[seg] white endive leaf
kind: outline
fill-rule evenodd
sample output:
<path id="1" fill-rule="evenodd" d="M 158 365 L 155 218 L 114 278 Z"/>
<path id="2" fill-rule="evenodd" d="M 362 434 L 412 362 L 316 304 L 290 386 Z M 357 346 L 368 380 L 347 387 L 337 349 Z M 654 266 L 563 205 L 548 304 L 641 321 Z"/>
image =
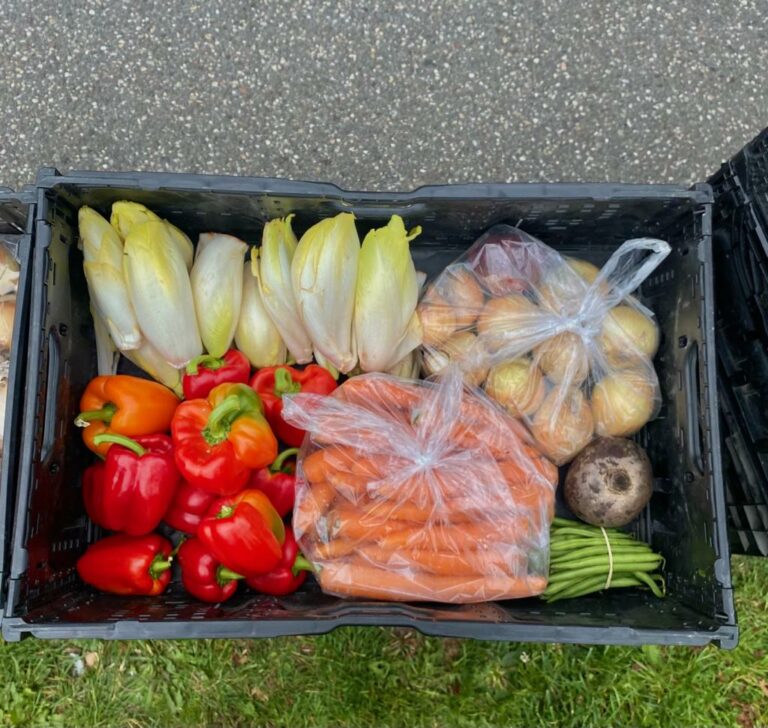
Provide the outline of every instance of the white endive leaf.
<path id="1" fill-rule="evenodd" d="M 128 201 L 113 202 L 110 219 L 110 223 L 124 241 L 134 226 L 149 221 L 160 221 L 160 217 L 140 203 Z M 166 221 L 171 236 L 183 257 L 188 271 L 192 267 L 194 252 L 194 246 L 188 236 L 175 226 Z"/>
<path id="2" fill-rule="evenodd" d="M 97 366 L 97 371 L 100 376 L 114 375 L 117 370 L 117 366 L 119 358 L 119 353 L 112 340 L 107 326 L 101 315 L 92 303 L 90 308 L 93 320 L 96 340 Z"/>
<path id="3" fill-rule="evenodd" d="M 165 221 L 149 221 L 133 227 L 125 242 L 125 260 L 124 267 L 130 296 L 142 331 L 149 342 L 166 362 L 174 367 L 183 367 L 193 358 L 202 354 L 202 344 L 197 323 L 190 279 L 184 260 Z"/>
<path id="4" fill-rule="evenodd" d="M 401 378 L 412 379 L 418 379 L 421 366 L 421 359 L 419 349 L 414 349 L 397 362 L 394 366 L 387 370 L 387 373 Z"/>
<path id="5" fill-rule="evenodd" d="M 315 351 L 314 354 L 315 359 L 318 365 L 326 369 L 333 377 L 333 378 L 338 380 L 340 373 L 336 367 L 325 357 L 319 351 Z"/>
<path id="6" fill-rule="evenodd" d="M 235 342 L 237 347 L 249 360 L 254 367 L 259 368 L 278 365 L 286 362 L 287 350 L 278 330 L 269 315 L 263 303 L 259 288 L 257 275 L 252 272 L 251 263 L 245 263 L 243 270 L 243 284 L 241 309 L 235 333 Z"/>
<path id="7" fill-rule="evenodd" d="M 419 320 L 415 313 L 419 291 L 419 283 L 408 243 L 421 232 L 420 226 L 407 233 L 401 216 L 393 215 L 385 227 L 372 230 L 366 235 L 361 248 L 355 303 L 354 326 L 361 369 L 366 372 L 387 370 L 412 350 L 421 344 L 422 336 Z"/>
<path id="8" fill-rule="evenodd" d="M 123 270 L 123 244 L 116 232 L 105 218 L 92 209 L 84 206 L 80 208 L 78 215 L 80 240 L 84 259 L 84 269 L 92 302 L 103 319 L 116 346 L 123 351 L 137 348 L 142 343 L 142 335 L 135 310 L 131 302 Z"/>
<path id="9" fill-rule="evenodd" d="M 142 346 L 135 350 L 122 352 L 125 357 L 157 381 L 173 390 L 177 395 L 182 396 L 183 392 L 182 385 L 182 371 L 168 364 L 164 358 L 149 342 L 145 342 Z"/>
<path id="10" fill-rule="evenodd" d="M 247 245 L 236 237 L 222 234 L 205 233 L 200 235 L 196 258 L 190 274 L 190 278 L 199 328 L 204 347 L 211 356 L 220 357 L 230 348 L 240 316 L 243 286 L 243 263 Z"/>
<path id="11" fill-rule="evenodd" d="M 310 228 L 300 239 L 292 264 L 292 281 L 300 317 L 312 341 L 314 349 L 324 356 L 342 373 L 347 373 L 355 367 L 357 359 L 352 332 L 352 324 L 360 247 L 353 213 L 340 213 L 334 217 L 323 220 Z"/>
<path id="12" fill-rule="evenodd" d="M 291 226 L 293 214 L 281 219 L 277 219 L 267 222 L 264 228 L 261 248 L 257 255 L 252 255 L 251 262 L 254 274 L 258 273 L 259 285 L 262 299 L 267 310 L 292 356 L 298 364 L 307 364 L 313 359 L 312 343 L 300 318 L 291 276 L 291 267 L 298 242 Z"/>

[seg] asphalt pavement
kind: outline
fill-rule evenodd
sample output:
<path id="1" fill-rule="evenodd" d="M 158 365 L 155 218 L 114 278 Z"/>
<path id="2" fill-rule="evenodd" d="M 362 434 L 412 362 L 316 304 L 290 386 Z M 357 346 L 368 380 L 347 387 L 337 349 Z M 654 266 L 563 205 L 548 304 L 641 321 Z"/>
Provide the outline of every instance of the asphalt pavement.
<path id="1" fill-rule="evenodd" d="M 349 188 L 404 189 L 427 183 L 467 181 L 602 181 L 690 183 L 705 178 L 768 123 L 768 3 L 764 0 L 695 0 L 578 2 L 574 0 L 439 2 L 306 0 L 250 2 L 83 1 L 4 0 L 0 9 L 0 184 L 16 187 L 33 179 L 37 168 L 189 171 L 329 180 Z"/>

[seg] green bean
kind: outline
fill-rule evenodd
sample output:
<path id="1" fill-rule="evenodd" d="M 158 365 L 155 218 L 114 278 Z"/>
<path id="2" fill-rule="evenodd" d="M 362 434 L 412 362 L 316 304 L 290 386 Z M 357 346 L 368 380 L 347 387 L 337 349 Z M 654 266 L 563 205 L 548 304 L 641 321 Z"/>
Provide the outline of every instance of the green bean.
<path id="1" fill-rule="evenodd" d="M 661 579 L 661 590 L 656 584 L 653 578 L 642 572 L 633 572 L 634 576 L 644 582 L 651 590 L 656 597 L 661 598 L 665 596 L 665 585 L 663 579 Z"/>
<path id="2" fill-rule="evenodd" d="M 580 577 L 602 574 L 608 574 L 609 568 L 607 562 L 599 564 L 558 573 L 550 574 L 549 583 L 556 583 L 560 581 L 567 580 L 576 575 Z M 644 562 L 635 562 L 631 561 L 621 564 L 614 563 L 613 572 L 615 573 L 641 571 L 653 571 L 658 568 L 661 557 L 657 559 Z"/>
<path id="3" fill-rule="evenodd" d="M 580 549 L 563 554 L 553 556 L 550 561 L 550 565 L 561 564 L 565 564 L 578 561 L 585 557 L 600 555 L 608 556 L 608 550 L 604 543 L 602 547 L 594 546 Z M 612 548 L 610 553 L 617 557 L 619 555 L 650 554 L 654 553 L 649 549 L 645 549 L 627 546 Z"/>
<path id="4" fill-rule="evenodd" d="M 554 532 L 556 536 L 567 535 L 583 538 L 594 538 L 594 535 L 576 529 L 568 528 L 560 528 Z M 616 540 L 630 540 L 634 542 L 638 542 L 631 535 L 621 532 L 612 532 L 606 534 L 611 541 Z M 602 533 L 598 530 L 596 535 L 604 540 Z"/>
<path id="5" fill-rule="evenodd" d="M 604 591 L 604 580 L 598 584 L 594 581 L 584 585 L 582 588 L 567 592 L 562 592 L 552 597 L 548 597 L 545 591 L 544 596 L 545 600 L 550 603 L 564 599 L 574 598 L 597 592 Z M 642 586 L 644 585 L 634 577 L 622 577 L 611 582 L 610 588 L 622 588 Z"/>

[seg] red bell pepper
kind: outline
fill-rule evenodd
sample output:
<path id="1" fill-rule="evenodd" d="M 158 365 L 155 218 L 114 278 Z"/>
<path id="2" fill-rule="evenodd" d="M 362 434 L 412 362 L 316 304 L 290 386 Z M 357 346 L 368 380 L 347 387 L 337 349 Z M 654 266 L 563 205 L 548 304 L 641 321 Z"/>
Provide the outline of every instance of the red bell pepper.
<path id="1" fill-rule="evenodd" d="M 263 368 L 256 373 L 251 381 L 251 386 L 260 396 L 264 405 L 266 418 L 279 440 L 292 447 L 299 447 L 302 443 L 305 432 L 285 422 L 282 417 L 283 395 L 301 392 L 327 395 L 337 387 L 337 382 L 327 370 L 317 364 L 309 364 L 302 371 L 289 366 L 276 366 Z"/>
<path id="2" fill-rule="evenodd" d="M 281 559 L 277 566 L 269 573 L 248 578 L 246 582 L 252 589 L 267 594 L 275 596 L 283 596 L 294 592 L 305 582 L 308 571 L 313 571 L 312 566 L 300 552 L 291 528 L 286 528 L 285 541 L 283 545 Z"/>
<path id="3" fill-rule="evenodd" d="M 87 469 L 83 481 L 83 495 L 86 512 L 93 522 L 109 530 L 121 532 L 134 536 L 150 533 L 158 526 L 175 494 L 180 478 L 174 461 L 172 441 L 169 437 L 161 434 L 144 436 L 134 439 L 114 434 L 100 434 L 93 439 L 97 446 L 107 442 L 112 445 L 107 453 L 105 462 Z"/>
<path id="4" fill-rule="evenodd" d="M 187 592 L 201 601 L 213 603 L 219 603 L 227 600 L 236 592 L 238 581 L 244 577 L 224 567 L 198 538 L 192 538 L 185 541 L 178 550 L 178 560 L 181 570 L 182 583 Z"/>
<path id="5" fill-rule="evenodd" d="M 247 482 L 252 470 L 267 466 L 277 456 L 277 441 L 264 417 L 262 404 L 258 396 L 248 385 L 224 383 L 214 388 L 206 399 L 197 399 L 181 402 L 171 424 L 177 466 L 185 479 L 194 485 L 220 495 L 231 495 L 241 490 Z"/>
<path id="6" fill-rule="evenodd" d="M 162 519 L 166 524 L 179 531 L 189 534 L 195 534 L 200 522 L 212 504 L 217 499 L 217 495 L 182 480 L 171 503 Z"/>
<path id="7" fill-rule="evenodd" d="M 196 357 L 188 363 L 182 382 L 183 390 L 185 399 L 193 399 L 206 398 L 213 388 L 223 383 L 248 383 L 251 370 L 250 363 L 245 355 L 238 350 L 230 349 L 221 357 L 215 357 L 207 354 Z"/>
<path id="8" fill-rule="evenodd" d="M 290 448 L 281 453 L 269 467 L 254 472 L 247 487 L 257 489 L 265 493 L 274 507 L 281 517 L 285 517 L 294 508 L 296 484 L 295 462 L 285 462 L 290 458 L 294 457 L 298 452 L 298 448 Z"/>
<path id="9" fill-rule="evenodd" d="M 224 566 L 232 571 L 247 577 L 269 572 L 278 564 L 282 556 L 282 545 L 285 540 L 285 528 L 281 518 L 260 490 L 247 489 L 234 496 L 220 499 L 213 504 L 199 525 L 197 535 L 200 540 Z"/>
<path id="10" fill-rule="evenodd" d="M 171 579 L 172 544 L 166 539 L 156 534 L 150 534 L 142 536 L 129 536 L 125 534 L 117 534 L 103 539 L 91 545 L 77 563 L 77 570 L 81 579 L 88 584 L 102 591 L 120 595 L 140 595 L 151 596 L 163 593 Z"/>

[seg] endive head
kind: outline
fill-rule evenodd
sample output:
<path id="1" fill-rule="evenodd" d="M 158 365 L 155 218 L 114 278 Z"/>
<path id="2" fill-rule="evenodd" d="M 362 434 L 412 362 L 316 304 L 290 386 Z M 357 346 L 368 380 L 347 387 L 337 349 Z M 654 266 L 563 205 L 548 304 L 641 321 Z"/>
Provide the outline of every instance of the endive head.
<path id="1" fill-rule="evenodd" d="M 190 276 L 197 318 L 203 343 L 209 354 L 219 357 L 224 355 L 231 344 L 240 314 L 242 298 L 244 257 L 247 247 L 244 242 L 231 235 L 205 233 L 200 236 L 197 255 Z"/>
<path id="2" fill-rule="evenodd" d="M 159 216 L 140 203 L 128 201 L 120 201 L 113 203 L 109 222 L 124 240 L 127 237 L 131 229 L 137 225 L 152 220 L 160 220 Z"/>
<path id="3" fill-rule="evenodd" d="M 393 215 L 386 226 L 369 231 L 361 247 L 355 302 L 355 331 L 360 364 L 364 371 L 386 371 L 422 342 L 421 327 L 414 315 L 418 297 L 419 283 L 410 251 L 409 242 L 422 232 L 419 226 L 407 233 L 401 216 Z"/>
<path id="4" fill-rule="evenodd" d="M 292 213 L 284 217 L 268 221 L 264 227 L 262 238 L 261 255 L 262 259 L 266 259 L 268 265 L 277 265 L 281 254 L 286 255 L 289 263 L 292 259 L 298 243 L 296 236 L 292 229 L 292 219 L 296 216 Z M 254 255 L 251 259 L 251 264 L 254 275 L 259 276 L 259 259 Z"/>
<path id="5" fill-rule="evenodd" d="M 316 352 L 320 353 L 343 374 L 351 371 L 357 362 L 357 353 L 354 346 L 352 322 L 360 251 L 360 244 L 352 213 L 340 213 L 314 225 L 302 235 L 291 266 L 292 282 L 300 316 Z"/>
<path id="6" fill-rule="evenodd" d="M 79 246 L 83 253 L 86 262 L 98 261 L 102 245 L 112 246 L 112 251 L 122 251 L 123 244 L 118 234 L 105 218 L 93 209 L 83 205 L 78 212 L 79 236 Z"/>
<path id="7" fill-rule="evenodd" d="M 110 220 L 111 225 L 118 233 L 123 240 L 128 236 L 133 228 L 148 221 L 161 221 L 160 217 L 141 203 L 126 201 L 113 202 Z M 194 247 L 189 237 L 178 228 L 169 222 L 165 221 L 170 238 L 176 246 L 184 259 L 187 269 L 191 269 L 194 252 Z"/>
<path id="8" fill-rule="evenodd" d="M 130 295 L 141 329 L 147 339 L 170 365 L 180 367 L 203 352 L 195 312 L 189 275 L 183 257 L 174 242 L 168 223 L 161 221 L 149 221 L 134 227 L 125 242 L 124 269 Z"/>

